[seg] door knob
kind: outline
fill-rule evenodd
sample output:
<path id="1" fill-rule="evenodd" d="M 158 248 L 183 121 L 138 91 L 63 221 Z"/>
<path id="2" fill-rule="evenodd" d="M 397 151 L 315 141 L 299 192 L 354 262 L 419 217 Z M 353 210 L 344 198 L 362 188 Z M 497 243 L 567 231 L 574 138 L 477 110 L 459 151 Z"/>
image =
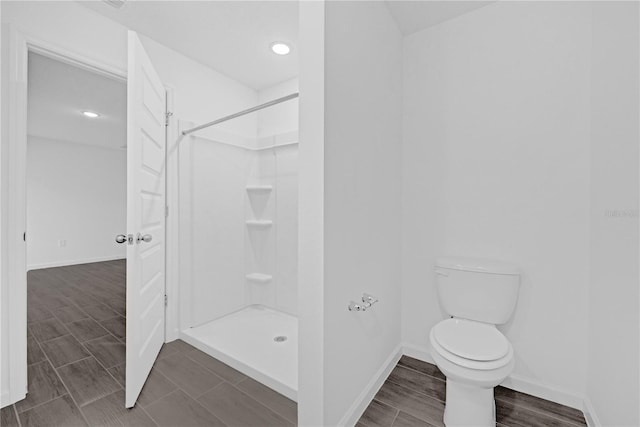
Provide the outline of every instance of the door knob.
<path id="1" fill-rule="evenodd" d="M 120 244 L 125 243 L 127 240 L 127 236 L 123 234 L 120 234 L 116 236 L 115 241 Z"/>
<path id="2" fill-rule="evenodd" d="M 147 242 L 147 243 L 152 241 L 152 236 L 149 234 L 142 235 L 139 233 L 138 232 L 137 239 L 137 243 L 139 243 L 142 241 Z"/>

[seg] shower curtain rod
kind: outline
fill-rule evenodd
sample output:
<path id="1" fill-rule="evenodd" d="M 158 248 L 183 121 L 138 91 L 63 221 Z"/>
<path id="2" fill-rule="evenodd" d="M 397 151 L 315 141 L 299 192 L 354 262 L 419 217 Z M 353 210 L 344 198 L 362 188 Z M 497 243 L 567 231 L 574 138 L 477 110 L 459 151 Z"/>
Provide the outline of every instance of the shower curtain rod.
<path id="1" fill-rule="evenodd" d="M 261 104 L 239 112 L 221 118 L 187 130 L 181 132 L 183 136 L 184 136 L 202 129 L 227 121 L 250 113 L 275 105 L 298 97 L 299 93 L 296 92 L 280 98 Z"/>

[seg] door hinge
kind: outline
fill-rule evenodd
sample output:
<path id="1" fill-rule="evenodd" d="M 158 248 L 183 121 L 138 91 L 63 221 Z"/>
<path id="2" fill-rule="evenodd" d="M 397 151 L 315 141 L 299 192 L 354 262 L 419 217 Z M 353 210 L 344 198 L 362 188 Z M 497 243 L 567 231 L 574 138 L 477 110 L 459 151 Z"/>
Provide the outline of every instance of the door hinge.
<path id="1" fill-rule="evenodd" d="M 23 241 L 26 242 L 26 230 L 23 234 Z"/>
<path id="2" fill-rule="evenodd" d="M 164 304 L 166 308 L 168 305 L 168 298 L 166 294 L 164 296 Z"/>
<path id="3" fill-rule="evenodd" d="M 165 126 L 168 126 L 169 124 L 169 120 L 170 118 L 173 114 L 173 112 L 167 111 L 165 114 Z"/>

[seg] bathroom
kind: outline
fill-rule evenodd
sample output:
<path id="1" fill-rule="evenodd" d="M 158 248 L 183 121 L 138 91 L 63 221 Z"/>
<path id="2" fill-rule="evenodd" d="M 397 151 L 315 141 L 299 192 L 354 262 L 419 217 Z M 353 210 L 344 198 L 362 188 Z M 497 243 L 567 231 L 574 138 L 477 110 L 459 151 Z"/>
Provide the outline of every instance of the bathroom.
<path id="1" fill-rule="evenodd" d="M 25 394 L 13 353 L 20 325 L 14 326 L 15 251 L 24 231 L 15 225 L 14 196 L 8 180 L 12 171 L 12 92 L 10 54 L 20 35 L 42 48 L 73 53 L 118 70 L 127 69 L 126 29 L 135 29 L 170 93 L 171 113 L 167 142 L 167 305 L 165 341 L 185 340 L 182 329 L 220 319 L 245 306 L 267 306 L 297 317 L 297 404 L 298 425 L 355 425 L 402 355 L 430 363 L 429 330 L 447 316 L 439 304 L 434 269 L 438 256 L 465 256 L 505 261 L 518 266 L 520 275 L 517 303 L 509 320 L 498 328 L 514 348 L 515 367 L 502 386 L 582 411 L 588 425 L 639 425 L 638 162 L 638 4 L 634 2 L 474 2 L 426 1 L 302 2 L 265 13 L 261 2 L 246 2 L 245 7 L 291 28 L 291 72 L 263 93 L 238 82 L 242 78 L 190 58 L 210 41 L 189 39 L 189 30 L 166 35 L 167 40 L 182 40 L 182 48 L 152 38 L 153 19 L 126 22 L 121 15 L 134 1 L 118 9 L 100 3 L 88 6 L 75 2 L 1 2 L 2 34 L 2 407 Z M 300 97 L 182 138 L 179 132 L 288 94 L 300 92 Z M 267 291 L 246 277 L 262 273 L 289 287 Z M 348 311 L 366 292 L 379 300 L 365 311 Z M 233 197 L 233 212 L 217 210 L 216 198 Z M 269 45 L 283 36 L 275 30 L 259 43 L 269 55 Z M 249 229 L 246 221 L 273 220 L 271 229 Z M 225 271 L 233 275 L 238 294 L 206 285 L 231 286 Z M 211 24 L 206 13 L 192 18 L 193 27 Z M 280 148 L 264 148 L 281 142 L 275 135 L 298 144 Z M 239 174 L 215 186 L 223 171 Z M 193 214 L 190 231 L 178 222 Z M 261 69 L 245 67 L 246 74 L 259 77 Z M 253 258 L 260 243 L 266 258 Z M 182 171 L 192 162 L 189 177 L 171 171 Z M 196 290 L 198 301 L 181 293 Z M 192 194 L 181 190 L 193 179 Z"/>

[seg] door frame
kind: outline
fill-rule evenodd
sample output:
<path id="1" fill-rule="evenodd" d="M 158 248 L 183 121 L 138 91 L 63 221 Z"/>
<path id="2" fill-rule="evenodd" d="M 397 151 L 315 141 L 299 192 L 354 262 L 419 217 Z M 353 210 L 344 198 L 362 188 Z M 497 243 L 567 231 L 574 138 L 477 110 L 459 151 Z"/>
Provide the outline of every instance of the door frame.
<path id="1" fill-rule="evenodd" d="M 29 35 L 9 25 L 9 56 L 8 95 L 9 99 L 7 116 L 8 140 L 6 145 L 7 167 L 6 177 L 8 182 L 6 199 L 7 235 L 2 237 L 2 243 L 6 243 L 6 277 L 8 281 L 7 292 L 3 297 L 7 302 L 9 335 L 8 340 L 9 389 L 8 396 L 3 394 L 0 403 L 2 407 L 16 402 L 25 398 L 28 389 L 27 372 L 27 278 L 26 245 L 23 235 L 26 231 L 26 169 L 27 143 L 28 53 L 32 52 L 114 79 L 127 82 L 127 68 L 117 66 Z M 165 310 L 165 341 L 171 341 L 177 337 L 177 298 L 170 298 L 170 304 Z M 177 286 L 171 284 L 170 277 L 177 277 L 174 260 L 178 252 L 177 247 L 172 251 L 165 247 L 166 259 L 165 264 L 170 270 L 165 273 L 165 294 L 176 294 Z M 177 208 L 175 214 L 167 219 L 167 234 L 175 234 L 177 226 Z M 168 147 L 175 134 L 175 120 L 169 120 L 166 134 Z M 165 85 L 167 93 L 167 108 L 172 112 L 173 90 Z M 174 200 L 167 197 L 167 204 Z"/>

